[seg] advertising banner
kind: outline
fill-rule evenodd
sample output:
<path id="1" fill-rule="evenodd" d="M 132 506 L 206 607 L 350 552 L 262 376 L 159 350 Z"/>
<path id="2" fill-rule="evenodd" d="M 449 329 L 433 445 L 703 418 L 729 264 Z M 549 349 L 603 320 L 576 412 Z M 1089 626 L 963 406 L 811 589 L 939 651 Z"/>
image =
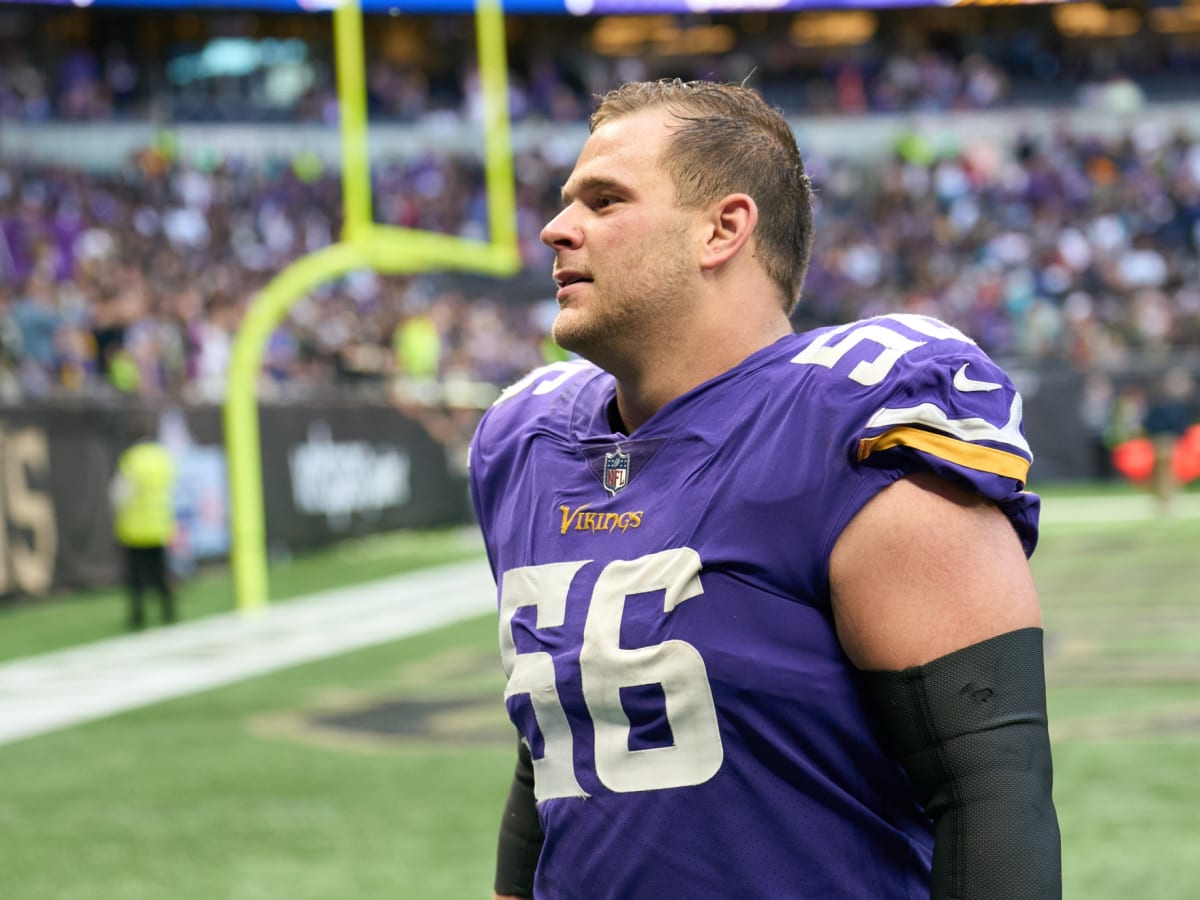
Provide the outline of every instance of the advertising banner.
<path id="1" fill-rule="evenodd" d="M 113 537 L 109 487 L 119 454 L 131 438 L 135 423 L 148 424 L 176 461 L 176 535 L 170 551 L 173 568 L 183 576 L 203 561 L 225 559 L 230 546 L 228 478 L 219 406 L 165 406 L 150 413 L 138 406 L 78 402 L 0 408 L 0 599 L 120 583 L 124 559 Z M 478 413 L 427 409 L 407 413 L 388 404 L 357 399 L 260 406 L 259 422 L 268 552 L 277 556 L 383 531 L 465 524 L 472 520 L 465 468 L 465 446 Z M 1112 477 L 1102 464 L 1108 453 L 1101 441 L 1108 401 L 1089 414 L 1094 382 L 1066 367 L 1023 367 L 1014 363 L 1009 370 L 1024 398 L 1024 426 L 1035 455 L 1031 484 Z M 1114 378 L 1109 393 L 1119 391 L 1121 380 Z"/>
<path id="2" fill-rule="evenodd" d="M 466 523 L 471 517 L 465 474 L 451 472 L 446 448 L 433 439 L 419 423 L 388 406 L 331 406 L 263 407 L 260 416 L 266 524 L 269 545 L 291 549 L 315 547 L 339 539 L 395 529 Z"/>
<path id="3" fill-rule="evenodd" d="M 107 490 L 111 469 L 121 438 L 120 413 L 111 409 L 82 405 L 66 407 L 24 407 L 0 412 L 0 550 L 0 595 L 41 595 L 59 587 L 80 587 L 112 580 L 117 572 Z"/>
<path id="4" fill-rule="evenodd" d="M 120 583 L 124 558 L 113 536 L 109 489 L 119 455 L 132 438 L 136 424 L 147 424 L 175 459 L 177 478 L 175 489 L 176 533 L 170 549 L 173 568 L 182 576 L 204 561 L 224 558 L 229 552 L 228 480 L 219 406 L 166 406 L 149 412 L 136 406 L 74 403 L 0 408 L 0 598 L 49 595 L 54 592 Z M 471 518 L 465 475 L 449 462 L 449 453 L 420 423 L 388 405 L 357 402 L 262 407 L 260 421 L 266 524 L 270 549 L 284 552 L 317 547 L 340 539 L 400 528 L 462 524 Z"/>

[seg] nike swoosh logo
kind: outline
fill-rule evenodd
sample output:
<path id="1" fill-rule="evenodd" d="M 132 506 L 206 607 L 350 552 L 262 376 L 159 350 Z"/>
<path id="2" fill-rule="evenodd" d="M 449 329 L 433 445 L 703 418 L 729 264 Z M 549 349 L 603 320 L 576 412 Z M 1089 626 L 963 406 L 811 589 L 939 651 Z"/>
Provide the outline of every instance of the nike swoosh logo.
<path id="1" fill-rule="evenodd" d="M 969 363 L 964 363 L 962 367 L 956 372 L 953 378 L 953 385 L 959 392 L 988 392 L 1001 389 L 1002 385 L 998 383 L 971 379 L 965 374 Z"/>

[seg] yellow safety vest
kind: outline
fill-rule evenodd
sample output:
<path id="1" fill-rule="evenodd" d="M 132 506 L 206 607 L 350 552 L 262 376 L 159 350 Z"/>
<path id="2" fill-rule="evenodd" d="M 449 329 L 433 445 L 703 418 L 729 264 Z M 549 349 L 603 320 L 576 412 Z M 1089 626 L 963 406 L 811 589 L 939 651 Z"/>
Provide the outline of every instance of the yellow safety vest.
<path id="1" fill-rule="evenodd" d="M 431 317 L 424 315 L 417 315 L 397 327 L 393 339 L 393 348 L 397 365 L 401 372 L 415 379 L 437 379 L 441 353 L 441 341 L 436 325 Z"/>
<path id="2" fill-rule="evenodd" d="M 118 471 L 125 484 L 115 512 L 115 531 L 117 539 L 125 546 L 136 547 L 166 546 L 170 541 L 175 527 L 173 493 L 175 478 L 175 466 L 170 454 L 163 446 L 153 443 L 138 443 L 124 452 L 118 460 Z"/>

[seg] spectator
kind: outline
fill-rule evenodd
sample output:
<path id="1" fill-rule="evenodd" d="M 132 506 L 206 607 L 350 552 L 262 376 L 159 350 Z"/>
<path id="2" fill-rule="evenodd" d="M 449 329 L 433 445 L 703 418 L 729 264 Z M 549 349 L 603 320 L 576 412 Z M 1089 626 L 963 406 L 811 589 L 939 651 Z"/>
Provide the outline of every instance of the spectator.
<path id="1" fill-rule="evenodd" d="M 55 346 L 55 335 L 62 321 L 57 305 L 54 284 L 46 274 L 39 270 L 26 283 L 26 288 L 13 307 L 11 318 L 19 333 L 22 352 L 22 361 L 20 369 L 22 386 L 28 394 L 36 396 L 51 393 L 56 385 L 58 374 L 58 357 Z"/>
<path id="2" fill-rule="evenodd" d="M 1191 406 L 1194 387 L 1191 374 L 1185 369 L 1176 367 L 1169 370 L 1163 377 L 1159 386 L 1152 394 L 1144 420 L 1145 432 L 1154 445 L 1153 489 L 1157 507 L 1161 515 L 1170 515 L 1180 488 L 1180 481 L 1174 466 L 1174 459 L 1177 445 L 1193 421 L 1195 411 Z"/>
<path id="3" fill-rule="evenodd" d="M 171 583 L 167 560 L 167 548 L 174 534 L 175 522 L 173 493 L 176 475 L 174 462 L 169 452 L 156 441 L 151 426 L 140 425 L 135 431 L 133 444 L 120 455 L 110 489 L 110 497 L 113 506 L 115 535 L 125 552 L 129 629 L 138 630 L 145 626 L 144 594 L 149 588 L 158 594 L 162 620 L 166 624 L 173 623 L 177 616 L 175 592 Z"/>

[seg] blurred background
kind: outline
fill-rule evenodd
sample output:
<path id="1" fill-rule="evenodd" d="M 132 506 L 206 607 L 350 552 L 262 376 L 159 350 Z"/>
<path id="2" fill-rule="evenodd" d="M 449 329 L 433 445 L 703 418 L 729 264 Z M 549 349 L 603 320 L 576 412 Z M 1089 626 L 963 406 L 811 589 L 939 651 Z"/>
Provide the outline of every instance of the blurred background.
<path id="1" fill-rule="evenodd" d="M 938 316 L 971 336 L 1010 372 L 1025 397 L 1026 431 L 1036 455 L 1030 485 L 1046 497 L 1047 537 L 1034 565 L 1047 603 L 1052 701 L 1066 723 L 1059 734 L 1071 897 L 1194 897 L 1200 873 L 1178 880 L 1195 829 L 1182 785 L 1200 720 L 1200 0 L 906 5 L 783 0 L 516 0 L 505 8 L 520 271 L 510 279 L 439 271 L 387 277 L 364 269 L 319 286 L 295 304 L 269 341 L 258 385 L 268 552 L 275 600 L 478 554 L 465 480 L 466 447 L 479 416 L 503 388 L 537 365 L 564 357 L 547 337 L 555 307 L 543 226 L 585 137 L 596 96 L 628 79 L 686 77 L 748 82 L 788 115 L 817 191 L 817 241 L 795 324 L 798 330 L 892 311 Z M 221 405 L 234 341 L 250 305 L 284 268 L 340 239 L 344 198 L 332 21 L 326 6 L 288 1 L 0 4 L 0 659 L 21 659 L 121 633 L 121 556 L 112 535 L 111 482 L 119 454 L 147 420 L 178 468 L 171 567 L 182 588 L 181 617 L 231 609 L 228 468 Z M 463 0 L 364 5 L 366 82 L 374 221 L 468 238 L 487 238 L 480 81 L 473 16 Z M 212 850 L 189 870 L 195 889 L 170 880 L 182 861 L 157 842 L 161 868 L 127 851 L 160 825 L 151 804 L 205 804 L 165 772 L 143 809 L 127 789 L 102 801 L 151 820 L 146 830 L 117 831 L 78 884 L 32 845 L 0 843 L 22 877 L 16 897 L 383 896 L 394 884 L 375 857 L 399 852 L 392 843 L 274 890 L 279 870 L 313 862 L 287 808 L 227 844 L 214 829 L 173 835 Z M 368 804 L 390 791 L 399 765 L 442 803 L 448 791 L 472 801 L 427 833 L 427 818 L 412 818 L 401 882 L 433 896 L 483 896 L 509 757 L 504 728 L 484 714 L 479 735 L 433 754 L 459 763 L 471 755 L 472 787 L 459 764 L 431 787 L 429 757 L 362 763 L 378 780 L 360 785 L 361 770 L 296 763 L 326 841 L 350 831 L 332 811 L 351 781 L 362 796 L 351 812 L 372 835 L 395 833 L 394 815 Z M 213 694 L 177 709 L 200 729 L 226 706 L 271 740 L 302 731 L 330 684 L 355 694 L 424 697 L 461 685 L 477 707 L 502 711 L 496 699 L 493 621 L 312 673 L 269 696 Z M 38 777 L 15 799 L 8 821 L 94 796 L 101 775 Z M 13 766 L 91 754 L 95 732 L 79 730 L 2 748 Z M 95 824 L 83 803 L 50 831 L 75 845 L 92 840 Z M 278 827 L 279 848 L 255 857 L 247 848 Z M 1144 863 L 1130 862 L 1123 842 L 1141 836 Z M 162 724 L 146 719 L 129 733 L 150 741 Z M 411 882 L 419 860 L 433 857 L 435 873 Z M 229 746 L 188 731 L 189 747 Z M 222 860 L 255 858 L 244 872 L 222 869 Z"/>
<path id="2" fill-rule="evenodd" d="M 583 139 L 595 96 L 626 79 L 669 76 L 748 80 L 792 120 L 818 193 L 818 240 L 795 325 L 800 329 L 894 310 L 936 316 L 962 329 L 1011 370 L 1024 394 L 1037 481 L 1111 479 L 1113 447 L 1138 435 L 1167 372 L 1200 370 L 1200 2 L 1177 2 L 806 8 L 743 12 L 643 11 L 671 3 L 577 5 L 528 0 L 509 9 L 507 30 L 521 273 L 507 280 L 438 273 L 399 278 L 363 271 L 322 286 L 295 306 L 268 344 L 260 387 L 270 460 L 326 458 L 348 443 L 394 443 L 379 427 L 422 431 L 413 483 L 430 487 L 422 497 L 334 501 L 277 466 L 266 486 L 271 538 L 281 552 L 379 528 L 469 519 L 460 485 L 466 444 L 479 411 L 507 384 L 557 352 L 546 338 L 553 311 L 548 251 L 537 238 Z M 330 15 L 264 0 L 248 8 L 0 5 L 0 424 L 43 428 L 46 450 L 22 485 L 53 506 L 57 530 L 79 540 L 59 543 L 53 571 L 6 582 L 7 592 L 81 586 L 111 574 L 82 537 L 105 521 L 105 484 L 128 408 L 163 409 L 161 433 L 184 463 L 178 566 L 225 552 L 220 416 L 233 334 L 260 290 L 288 264 L 337 240 L 342 217 L 338 108 Z M 487 233 L 473 16 L 463 0 L 367 6 L 365 47 L 375 221 L 475 238 Z M 399 492 L 393 462 L 375 460 Z M 379 405 L 402 414 L 378 418 Z"/>

